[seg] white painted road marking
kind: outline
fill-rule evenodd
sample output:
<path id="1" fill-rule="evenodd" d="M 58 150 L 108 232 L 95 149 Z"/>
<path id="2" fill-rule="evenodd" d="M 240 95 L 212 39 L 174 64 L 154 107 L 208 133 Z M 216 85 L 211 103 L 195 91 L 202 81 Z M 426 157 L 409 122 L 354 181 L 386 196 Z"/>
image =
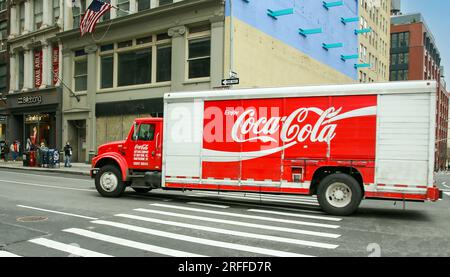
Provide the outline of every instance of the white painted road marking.
<path id="1" fill-rule="evenodd" d="M 86 257 L 112 257 L 112 256 L 85 249 L 71 245 L 62 243 L 44 238 L 36 238 L 38 239 L 33 239 L 28 241 L 48 248 L 49 248 L 72 254 L 77 256 Z"/>
<path id="2" fill-rule="evenodd" d="M 319 232 L 306 230 L 281 227 L 269 225 L 265 225 L 236 221 L 213 218 L 198 216 L 189 215 L 178 213 L 174 213 L 162 211 L 145 209 L 135 209 L 135 211 L 150 213 L 183 218 L 198 220 L 202 221 L 220 223 L 234 225 L 244 227 L 256 228 L 261 229 L 278 231 L 283 232 L 299 234 L 316 236 L 332 238 L 337 238 L 341 236 L 338 234 Z"/>
<path id="3" fill-rule="evenodd" d="M 282 223 L 310 226 L 326 228 L 336 229 L 340 227 L 339 225 L 324 224 L 320 223 L 316 223 L 304 221 L 290 220 L 267 217 L 249 215 L 234 213 L 216 211 L 204 209 L 199 209 L 180 206 L 161 204 L 156 203 L 154 204 L 149 204 L 152 206 L 167 208 L 198 212 L 212 214 L 227 216 L 237 217 L 249 219 L 253 219 L 266 221 L 270 221 Z"/>
<path id="4" fill-rule="evenodd" d="M 16 205 L 19 207 L 36 210 L 52 213 L 60 214 L 70 216 L 82 218 L 90 220 L 95 220 L 98 218 L 83 216 L 84 215 L 79 215 L 75 214 L 62 212 L 51 210 L 39 208 L 27 206 L 21 205 Z"/>
<path id="5" fill-rule="evenodd" d="M 221 205 L 210 204 L 195 202 L 189 202 L 186 204 L 197 205 L 211 207 L 216 208 L 220 208 L 224 209 L 229 208 L 229 206 Z"/>
<path id="6" fill-rule="evenodd" d="M 299 217 L 304 218 L 315 219 L 333 221 L 341 221 L 342 219 L 343 218 L 338 218 L 322 216 L 317 216 L 309 215 L 294 213 L 289 213 L 274 211 L 268 210 L 252 209 L 247 210 L 250 212 L 262 213 L 278 215 L 294 217 Z"/>
<path id="7" fill-rule="evenodd" d="M 292 244 L 330 249 L 334 249 L 338 247 L 338 245 L 308 241 L 274 236 L 257 234 L 253 233 L 243 232 L 204 226 L 190 224 L 170 221 L 161 220 L 157 219 L 138 216 L 125 214 L 118 214 L 114 216 L 155 223 L 192 229 L 228 235 L 244 237 L 254 239 L 260 239 Z"/>
<path id="8" fill-rule="evenodd" d="M 82 191 L 86 191 L 90 192 L 97 191 L 94 189 L 83 189 L 68 187 L 56 186 L 44 185 L 32 183 L 19 182 L 15 181 L 7 180 L 0 180 L 0 185 L 1 183 L 1 182 L 6 183 L 16 184 L 23 185 L 39 187 L 50 188 L 60 189 L 69 190 Z"/>
<path id="9" fill-rule="evenodd" d="M 5 251 L 0 251 L 0 257 L 21 257 L 21 256 Z"/>
<path id="10" fill-rule="evenodd" d="M 155 236 L 158 236 L 173 239 L 185 241 L 192 243 L 196 243 L 215 247 L 219 247 L 260 254 L 273 256 L 288 257 L 305 257 L 306 255 L 294 253 L 263 248 L 225 242 L 206 239 L 172 233 L 151 229 L 136 226 L 114 222 L 108 221 L 99 220 L 97 221 L 93 221 L 92 223 L 100 224 L 143 233 Z"/>
<path id="11" fill-rule="evenodd" d="M 450 196 L 450 192 L 444 192 L 444 194 L 447 194 L 445 195 Z"/>
<path id="12" fill-rule="evenodd" d="M 103 241 L 132 248 L 138 249 L 151 252 L 169 256 L 180 257 L 204 257 L 204 256 L 182 251 L 175 250 L 142 243 L 130 240 L 124 239 L 90 231 L 76 228 L 72 228 L 70 229 L 66 229 L 62 231 L 66 232 L 71 233 L 86 237 Z M 94 222 L 95 223 L 100 224 L 99 222 L 104 222 L 102 221 Z"/>

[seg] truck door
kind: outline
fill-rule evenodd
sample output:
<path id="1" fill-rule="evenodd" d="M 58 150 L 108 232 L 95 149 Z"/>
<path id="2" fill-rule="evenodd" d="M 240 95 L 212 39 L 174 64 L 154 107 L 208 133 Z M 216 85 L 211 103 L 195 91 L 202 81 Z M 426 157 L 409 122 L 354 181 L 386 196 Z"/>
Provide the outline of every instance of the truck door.
<path id="1" fill-rule="evenodd" d="M 128 150 L 129 152 L 128 159 L 131 159 L 131 162 L 133 169 L 142 170 L 161 170 L 161 143 L 160 145 L 161 137 L 161 122 L 155 122 L 147 123 L 143 122 L 135 125 L 131 146 Z"/>

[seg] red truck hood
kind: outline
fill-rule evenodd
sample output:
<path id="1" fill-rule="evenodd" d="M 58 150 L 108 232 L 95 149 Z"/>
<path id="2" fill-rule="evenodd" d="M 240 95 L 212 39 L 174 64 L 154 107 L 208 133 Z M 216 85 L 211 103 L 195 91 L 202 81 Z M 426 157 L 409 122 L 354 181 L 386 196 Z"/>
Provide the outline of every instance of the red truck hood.
<path id="1" fill-rule="evenodd" d="M 100 155 L 107 152 L 117 152 L 118 150 L 118 145 L 123 145 L 127 142 L 124 140 L 120 141 L 117 141 L 104 144 L 98 147 L 98 150 L 97 155 Z"/>

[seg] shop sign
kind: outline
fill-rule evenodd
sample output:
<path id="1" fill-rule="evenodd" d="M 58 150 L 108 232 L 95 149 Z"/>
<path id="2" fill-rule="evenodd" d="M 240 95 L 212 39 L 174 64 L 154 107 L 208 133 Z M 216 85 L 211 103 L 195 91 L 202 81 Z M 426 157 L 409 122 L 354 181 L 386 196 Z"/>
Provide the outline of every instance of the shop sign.
<path id="1" fill-rule="evenodd" d="M 44 122 L 48 122 L 50 117 L 49 118 L 49 114 L 28 114 L 30 115 L 25 115 L 25 123 L 33 123 Z"/>
<path id="2" fill-rule="evenodd" d="M 36 50 L 34 53 L 34 64 L 35 84 L 35 88 L 39 88 L 42 84 L 42 50 Z"/>
<path id="3" fill-rule="evenodd" d="M 53 85 L 55 85 L 58 83 L 59 79 L 58 80 L 59 74 L 59 46 L 54 46 L 52 52 L 52 62 L 53 78 L 52 83 L 53 81 Z"/>
<path id="4" fill-rule="evenodd" d="M 18 97 L 18 101 L 17 99 L 19 105 L 39 104 L 43 103 L 42 102 L 42 96 L 21 96 L 23 97 Z"/>
<path id="5" fill-rule="evenodd" d="M 7 122 L 7 116 L 5 115 L 0 115 L 0 123 L 2 124 L 6 124 Z"/>

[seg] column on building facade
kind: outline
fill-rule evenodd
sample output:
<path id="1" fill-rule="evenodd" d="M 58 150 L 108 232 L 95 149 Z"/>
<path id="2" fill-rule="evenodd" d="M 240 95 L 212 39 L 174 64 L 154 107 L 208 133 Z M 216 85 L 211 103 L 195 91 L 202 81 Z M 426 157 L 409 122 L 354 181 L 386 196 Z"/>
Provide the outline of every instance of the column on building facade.
<path id="1" fill-rule="evenodd" d="M 30 0 L 27 1 L 26 0 L 24 5 L 25 9 L 25 13 L 24 30 L 24 34 L 28 33 L 33 30 L 34 17 L 32 7 L 32 1 Z"/>
<path id="2" fill-rule="evenodd" d="M 18 90 L 18 86 L 16 70 L 17 65 L 16 60 L 17 62 L 17 53 L 15 52 L 11 52 L 10 55 L 9 68 L 10 66 L 10 89 L 9 93 L 13 93 L 14 91 Z"/>
<path id="3" fill-rule="evenodd" d="M 52 20 L 53 4 L 53 0 L 43 0 L 43 23 L 41 27 L 41 29 L 48 27 L 52 25 Z"/>
<path id="4" fill-rule="evenodd" d="M 115 8 L 111 8 L 110 11 L 110 18 L 113 19 L 117 17 L 117 9 Z M 113 7 L 117 7 L 118 1 L 119 0 L 111 0 L 110 2 Z"/>
<path id="5" fill-rule="evenodd" d="M 12 4 L 10 7 L 10 37 L 12 38 L 18 35 L 19 34 L 18 19 L 19 21 L 18 10 L 19 12 L 18 7 L 16 4 Z"/>
<path id="6" fill-rule="evenodd" d="M 64 31 L 72 30 L 73 28 L 73 15 L 72 8 L 68 6 L 70 5 L 64 4 L 64 11 L 63 15 L 64 19 Z"/>
<path id="7" fill-rule="evenodd" d="M 183 88 L 183 84 L 185 80 L 185 71 L 186 49 L 186 26 L 179 26 L 168 29 L 168 34 L 172 39 L 172 62 L 171 91 L 181 91 Z"/>
<path id="8" fill-rule="evenodd" d="M 58 43 L 59 54 L 58 57 L 59 57 L 58 64 L 59 68 L 58 75 L 58 80 L 55 85 L 56 86 L 60 86 L 61 84 L 61 80 L 63 77 L 62 73 L 63 71 L 63 61 L 62 50 L 63 48 L 61 40 L 59 40 Z"/>
<path id="9" fill-rule="evenodd" d="M 87 64 L 88 62 L 87 71 L 87 103 L 89 103 L 89 114 L 88 119 L 86 122 L 86 155 L 85 160 L 89 160 L 89 155 L 95 154 L 96 150 L 96 102 L 97 80 L 97 49 L 98 49 L 96 45 L 91 45 L 84 48 L 87 55 Z"/>
<path id="10" fill-rule="evenodd" d="M 24 91 L 33 88 L 33 68 L 34 70 L 33 61 L 33 50 L 27 47 L 24 47 L 24 84 L 23 89 Z"/>
<path id="11" fill-rule="evenodd" d="M 51 75 L 52 69 L 51 56 L 52 58 L 52 48 L 49 44 L 48 42 L 44 41 L 45 42 L 41 42 L 42 50 L 42 83 L 40 87 L 40 88 L 44 88 L 48 87 L 52 85 Z"/>
<path id="12" fill-rule="evenodd" d="M 137 11 L 137 1 L 135 0 L 130 0 L 130 13 L 136 13 Z"/>
<path id="13" fill-rule="evenodd" d="M 224 32 L 224 28 L 225 24 L 224 25 L 223 17 L 220 16 L 216 16 L 210 20 L 211 24 L 211 70 L 210 74 L 211 88 L 221 86 L 221 82 L 224 77 L 227 78 L 230 76 L 224 76 L 224 35 L 223 37 Z"/>

